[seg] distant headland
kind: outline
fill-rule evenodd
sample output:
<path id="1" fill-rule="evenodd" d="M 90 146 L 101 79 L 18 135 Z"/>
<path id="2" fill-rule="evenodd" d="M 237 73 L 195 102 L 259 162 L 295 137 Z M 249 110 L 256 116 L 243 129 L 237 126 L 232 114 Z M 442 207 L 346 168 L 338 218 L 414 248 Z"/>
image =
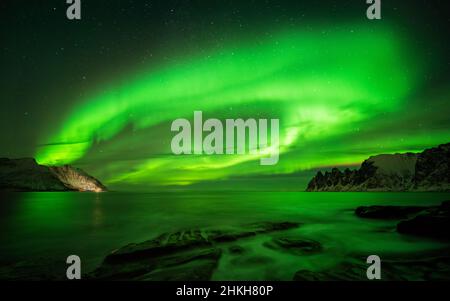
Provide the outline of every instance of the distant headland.
<path id="1" fill-rule="evenodd" d="M 16 159 L 0 158 L 0 191 L 34 191 L 38 192 L 53 191 L 70 191 L 93 192 L 103 192 L 108 189 L 98 180 L 81 170 L 68 165 L 60 166 L 51 166 L 39 165 L 34 158 L 30 158 Z"/>

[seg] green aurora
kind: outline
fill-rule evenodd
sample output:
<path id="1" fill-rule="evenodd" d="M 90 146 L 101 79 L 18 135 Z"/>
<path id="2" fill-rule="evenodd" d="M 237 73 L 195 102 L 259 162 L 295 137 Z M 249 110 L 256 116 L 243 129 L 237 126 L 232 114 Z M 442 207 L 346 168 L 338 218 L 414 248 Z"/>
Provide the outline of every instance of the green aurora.
<path id="1" fill-rule="evenodd" d="M 35 157 L 39 163 L 52 165 L 71 164 L 79 166 L 101 179 L 108 186 L 181 187 L 222 182 L 233 186 L 244 179 L 266 179 L 277 182 L 274 178 L 306 174 L 305 179 L 299 180 L 297 189 L 303 190 L 306 178 L 315 170 L 335 166 L 355 166 L 368 157 L 379 153 L 414 152 L 446 142 L 450 136 L 447 100 L 450 94 L 446 80 L 433 80 L 430 74 L 439 74 L 439 67 L 444 65 L 438 51 L 431 56 L 413 31 L 405 29 L 392 22 L 376 23 L 343 18 L 331 22 L 312 22 L 296 26 L 280 24 L 259 30 L 257 21 L 252 26 L 253 30 L 227 35 L 231 30 L 220 29 L 224 36 L 213 39 L 219 42 L 183 49 L 168 49 L 167 44 L 160 47 L 166 51 L 164 58 L 132 67 L 97 80 L 93 79 L 85 90 L 77 94 L 70 92 L 59 109 L 50 109 L 51 121 L 42 126 L 45 119 L 41 119 L 34 136 L 35 146 L 27 154 Z M 170 142 L 174 134 L 170 130 L 171 121 L 178 118 L 192 119 L 195 110 L 201 110 L 206 118 L 276 118 L 280 119 L 280 160 L 276 166 L 261 166 L 256 155 L 176 156 L 171 153 Z M 94 68 L 102 67 L 92 59 Z M 133 53 L 131 44 L 128 50 Z"/>
<path id="2" fill-rule="evenodd" d="M 139 147 L 159 148 L 163 155 L 115 167 L 114 176 L 106 179 L 106 183 L 125 182 L 141 184 L 148 182 L 164 185 L 184 185 L 206 180 L 224 179 L 230 176 L 242 176 L 263 173 L 288 173 L 329 165 L 341 165 L 359 162 L 372 153 L 363 151 L 375 149 L 387 138 L 362 140 L 358 143 L 363 147 L 361 154 L 343 154 L 331 157 L 326 154 L 316 152 L 312 146 L 321 141 L 352 135 L 360 131 L 369 130 L 378 115 L 397 112 L 405 106 L 411 90 L 417 83 L 417 74 L 424 71 L 416 57 L 395 33 L 386 28 L 370 30 L 360 26 L 358 31 L 351 31 L 354 26 L 337 30 L 323 28 L 313 32 L 283 32 L 259 43 L 244 43 L 203 56 L 186 59 L 178 64 L 140 75 L 128 83 L 115 86 L 86 100 L 76 108 L 58 130 L 47 138 L 49 143 L 38 150 L 36 157 L 40 164 L 70 164 L 84 157 L 95 144 L 101 144 L 113 139 L 129 125 L 133 132 L 156 128 L 170 139 L 171 135 L 169 123 L 176 118 L 192 118 L 193 110 L 202 110 L 205 114 L 220 118 L 236 118 L 247 117 L 280 118 L 281 125 L 280 162 L 276 167 L 260 167 L 254 155 L 192 156 L 173 156 L 163 138 L 150 141 L 140 135 Z M 411 151 L 409 143 L 399 140 L 386 146 L 386 152 Z M 427 134 L 427 144 L 437 144 L 449 136 L 449 131 Z M 128 138 L 124 137 L 118 141 L 107 145 L 110 153 L 130 143 Z M 426 139 L 417 135 L 415 139 Z"/>

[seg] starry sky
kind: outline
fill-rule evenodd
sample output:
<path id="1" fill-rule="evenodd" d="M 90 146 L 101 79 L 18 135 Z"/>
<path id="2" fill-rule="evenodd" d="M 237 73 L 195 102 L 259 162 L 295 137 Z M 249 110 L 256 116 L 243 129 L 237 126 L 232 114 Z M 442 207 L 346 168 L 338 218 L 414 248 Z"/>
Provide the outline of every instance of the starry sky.
<path id="1" fill-rule="evenodd" d="M 444 1 L 382 1 L 382 21 L 369 21 L 366 17 L 367 6 L 363 0 L 344 1 L 198 0 L 194 1 L 82 0 L 82 21 L 67 21 L 65 0 L 47 1 L 1 1 L 0 6 L 0 86 L 1 90 L 0 135 L 2 157 L 35 157 L 39 163 L 50 165 L 72 164 L 89 172 L 114 189 L 166 190 L 175 189 L 233 189 L 302 190 L 316 170 L 336 166 L 356 166 L 369 156 L 382 153 L 415 152 L 450 141 L 450 85 L 449 36 L 450 10 Z M 280 160 L 276 166 L 261 166 L 255 155 L 176 156 L 171 153 L 171 122 L 178 118 L 192 119 L 195 110 L 203 111 L 204 117 L 221 119 L 276 118 L 280 120 Z"/>

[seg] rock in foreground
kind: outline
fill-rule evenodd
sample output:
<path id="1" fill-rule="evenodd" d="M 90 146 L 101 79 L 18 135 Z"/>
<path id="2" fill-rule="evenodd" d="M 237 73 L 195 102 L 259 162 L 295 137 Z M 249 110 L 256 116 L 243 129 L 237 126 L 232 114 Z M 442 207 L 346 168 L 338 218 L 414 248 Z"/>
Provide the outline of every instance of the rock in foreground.
<path id="1" fill-rule="evenodd" d="M 314 240 L 297 238 L 298 237 L 281 237 L 279 238 L 275 238 L 268 242 L 263 245 L 268 248 L 285 252 L 291 253 L 295 255 L 306 255 L 318 253 L 323 249 L 320 243 Z"/>
<path id="2" fill-rule="evenodd" d="M 17 159 L 12 159 L 0 158 L 0 191 L 84 191 L 99 192 L 106 191 L 106 187 L 96 179 L 83 171 L 72 167 L 68 165 L 59 167 L 55 166 L 50 167 L 38 164 L 33 158 Z"/>
<path id="3" fill-rule="evenodd" d="M 447 281 L 450 270 L 450 257 L 439 257 L 418 259 L 396 260 L 383 260 L 382 264 L 381 281 Z M 368 281 L 366 273 L 368 266 L 360 262 L 364 262 L 363 258 L 355 258 L 354 260 L 342 263 L 325 271 L 321 271 L 301 270 L 296 273 L 293 278 L 294 281 Z"/>
<path id="4" fill-rule="evenodd" d="M 386 206 L 380 206 L 360 207 L 355 210 L 355 214 L 362 218 L 385 219 L 396 219 L 400 220 L 405 219 L 397 224 L 397 232 L 404 234 L 407 234 L 431 238 L 450 239 L 449 231 L 450 227 L 450 201 L 446 201 L 439 206 L 430 207 Z"/>
<path id="5" fill-rule="evenodd" d="M 418 213 L 429 208 L 430 207 L 410 206 L 364 206 L 356 208 L 355 212 L 356 215 L 362 218 L 383 219 L 402 219 L 407 218 L 414 214 Z"/>
<path id="6" fill-rule="evenodd" d="M 421 236 L 444 239 L 450 239 L 450 201 L 446 201 L 441 206 L 425 210 L 412 219 L 400 222 L 397 226 L 397 230 L 399 233 L 416 235 Z"/>
<path id="7" fill-rule="evenodd" d="M 100 280 L 148 280 L 163 281 L 210 280 L 217 266 L 222 254 L 222 244 L 228 242 L 258 235 L 297 228 L 300 224 L 285 222 L 279 223 L 263 222 L 225 229 L 209 229 L 205 230 L 195 229 L 162 234 L 154 239 L 138 244 L 130 244 L 112 252 L 105 259 L 101 266 L 87 276 L 91 279 Z"/>

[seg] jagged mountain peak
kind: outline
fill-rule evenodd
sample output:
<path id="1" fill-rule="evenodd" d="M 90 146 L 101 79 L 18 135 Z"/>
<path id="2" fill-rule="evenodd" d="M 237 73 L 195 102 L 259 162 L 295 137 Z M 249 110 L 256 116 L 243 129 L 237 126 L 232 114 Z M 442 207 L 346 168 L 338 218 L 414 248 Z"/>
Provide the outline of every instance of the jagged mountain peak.
<path id="1" fill-rule="evenodd" d="M 416 154 L 412 153 L 398 154 L 391 155 L 387 154 L 373 156 L 362 163 L 360 169 L 356 170 L 346 170 L 343 172 L 335 168 L 330 172 L 319 172 L 310 182 L 306 191 L 450 191 L 450 143 L 439 146 L 435 148 L 428 149 L 421 153 Z"/>
<path id="2" fill-rule="evenodd" d="M 377 168 L 377 173 L 380 174 L 393 175 L 391 174 L 410 175 L 414 175 L 415 171 L 415 167 L 419 154 L 409 153 L 402 154 L 396 153 L 398 154 L 384 154 L 370 157 L 366 162 L 371 163 Z"/>

